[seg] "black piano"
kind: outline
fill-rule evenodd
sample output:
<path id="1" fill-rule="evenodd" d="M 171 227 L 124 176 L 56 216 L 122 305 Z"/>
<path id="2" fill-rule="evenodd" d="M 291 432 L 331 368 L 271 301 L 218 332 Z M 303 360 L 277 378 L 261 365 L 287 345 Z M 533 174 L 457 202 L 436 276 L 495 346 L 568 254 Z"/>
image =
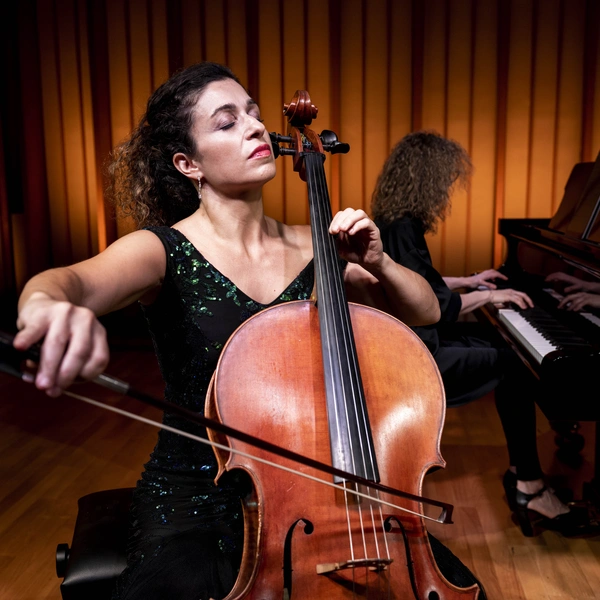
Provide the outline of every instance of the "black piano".
<path id="1" fill-rule="evenodd" d="M 499 231 L 507 242 L 506 260 L 499 269 L 509 278 L 500 285 L 525 291 L 535 303 L 535 308 L 523 310 L 509 306 L 486 305 L 480 309 L 478 316 L 492 323 L 541 382 L 544 393 L 536 401 L 549 421 L 596 421 L 595 476 L 590 488 L 595 504 L 600 495 L 600 383 L 600 309 L 585 307 L 580 313 L 557 308 L 565 293 L 565 284 L 545 282 L 546 276 L 552 273 L 561 272 L 588 282 L 600 283 L 600 152 L 595 162 L 578 163 L 573 169 L 565 187 L 564 196 L 556 213 L 551 219 L 499 219 Z"/>

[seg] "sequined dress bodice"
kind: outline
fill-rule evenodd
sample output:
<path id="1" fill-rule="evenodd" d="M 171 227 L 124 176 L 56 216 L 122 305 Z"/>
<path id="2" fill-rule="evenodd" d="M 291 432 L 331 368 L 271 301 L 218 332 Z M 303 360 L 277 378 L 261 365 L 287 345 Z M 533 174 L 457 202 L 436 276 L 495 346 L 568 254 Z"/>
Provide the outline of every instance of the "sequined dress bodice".
<path id="1" fill-rule="evenodd" d="M 166 273 L 160 294 L 153 304 L 143 308 L 149 327 L 164 382 L 166 400 L 203 413 L 206 392 L 224 344 L 241 323 L 267 307 L 294 300 L 307 300 L 311 295 L 314 279 L 313 260 L 270 305 L 258 303 L 239 290 L 237 286 L 210 264 L 181 232 L 168 227 L 147 228 L 159 237 L 165 248 L 167 259 Z M 212 447 L 162 429 L 157 442 L 134 493 L 128 563 L 131 567 L 159 554 L 165 538 L 196 527 L 222 527 L 221 547 L 224 553 L 239 546 L 242 534 L 239 492 L 232 483 L 215 486 L 216 462 Z M 174 415 L 164 414 L 163 423 L 206 437 L 205 430 Z"/>

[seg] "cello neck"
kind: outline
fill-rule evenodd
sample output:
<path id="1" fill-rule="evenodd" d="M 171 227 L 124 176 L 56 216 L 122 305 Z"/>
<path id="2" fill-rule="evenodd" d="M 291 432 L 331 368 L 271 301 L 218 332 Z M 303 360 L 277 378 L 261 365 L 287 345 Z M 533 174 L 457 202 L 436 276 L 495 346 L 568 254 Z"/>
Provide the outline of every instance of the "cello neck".
<path id="1" fill-rule="evenodd" d="M 332 215 L 324 168 L 325 150 L 335 153 L 347 153 L 349 145 L 338 142 L 335 132 L 325 130 L 319 136 L 308 127 L 318 111 L 305 90 L 298 90 L 290 103 L 284 106 L 284 114 L 288 119 L 288 136 L 271 135 L 276 155 L 285 154 L 294 156 L 294 169 L 307 184 L 315 265 L 316 288 L 329 430 L 333 466 L 374 482 L 380 481 L 374 450 L 374 446 L 359 366 L 342 271 L 335 240 L 329 232 Z M 289 147 L 279 148 L 279 142 L 286 143 Z"/>
<path id="2" fill-rule="evenodd" d="M 337 251 L 335 238 L 328 231 L 332 218 L 331 208 L 323 164 L 325 155 L 317 152 L 306 152 L 303 156 L 304 169 L 307 183 L 315 265 L 316 288 L 328 412 L 329 427 L 333 465 L 369 480 L 379 481 L 379 477 L 356 349 L 344 284 L 342 264 Z"/>

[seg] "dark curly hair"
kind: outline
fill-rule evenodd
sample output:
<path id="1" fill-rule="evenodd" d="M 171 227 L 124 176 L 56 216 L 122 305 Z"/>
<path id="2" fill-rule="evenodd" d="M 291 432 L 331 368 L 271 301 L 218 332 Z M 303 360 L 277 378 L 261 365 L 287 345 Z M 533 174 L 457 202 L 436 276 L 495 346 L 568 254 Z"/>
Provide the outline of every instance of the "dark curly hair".
<path id="1" fill-rule="evenodd" d="M 451 192 L 456 185 L 466 187 L 472 172 L 472 164 L 467 152 L 460 144 L 453 140 L 445 138 L 435 131 L 417 131 L 404 136 L 392 150 L 379 176 L 372 198 L 371 210 L 373 219 L 387 224 L 406 215 L 420 221 L 425 231 L 434 233 L 439 222 L 443 221 L 449 213 Z"/>
<path id="2" fill-rule="evenodd" d="M 172 159 L 178 151 L 193 157 L 197 151 L 191 134 L 193 109 L 201 93 L 212 82 L 227 79 L 240 80 L 225 66 L 210 62 L 200 62 L 176 73 L 159 87 L 149 98 L 145 114 L 127 140 L 117 146 L 111 154 L 108 169 L 109 184 L 106 195 L 124 215 L 132 217 L 138 228 L 157 225 L 171 225 L 193 213 L 199 206 L 197 191 L 187 178 L 175 168 Z"/>

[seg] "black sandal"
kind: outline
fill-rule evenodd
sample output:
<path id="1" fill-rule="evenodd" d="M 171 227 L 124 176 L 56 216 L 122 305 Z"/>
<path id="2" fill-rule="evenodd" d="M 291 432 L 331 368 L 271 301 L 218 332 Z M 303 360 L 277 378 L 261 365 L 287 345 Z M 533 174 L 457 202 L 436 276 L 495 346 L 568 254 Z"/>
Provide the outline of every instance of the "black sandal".
<path id="1" fill-rule="evenodd" d="M 517 474 L 509 469 L 503 475 L 502 482 L 506 497 L 507 503 L 511 511 L 516 512 L 517 510 L 516 498 L 517 484 Z M 567 488 L 554 489 L 553 487 L 547 486 L 548 489 L 560 499 L 563 503 L 568 504 L 573 501 L 573 491 Z"/>
<path id="2" fill-rule="evenodd" d="M 542 495 L 548 488 L 544 485 L 539 491 L 532 494 L 527 494 L 515 488 L 515 512 L 523 535 L 531 538 L 534 534 L 534 525 L 546 529 L 556 531 L 567 537 L 582 535 L 600 535 L 600 524 L 590 519 L 587 507 L 570 504 L 568 513 L 560 514 L 553 518 L 549 518 L 528 507 L 530 501 Z"/>

